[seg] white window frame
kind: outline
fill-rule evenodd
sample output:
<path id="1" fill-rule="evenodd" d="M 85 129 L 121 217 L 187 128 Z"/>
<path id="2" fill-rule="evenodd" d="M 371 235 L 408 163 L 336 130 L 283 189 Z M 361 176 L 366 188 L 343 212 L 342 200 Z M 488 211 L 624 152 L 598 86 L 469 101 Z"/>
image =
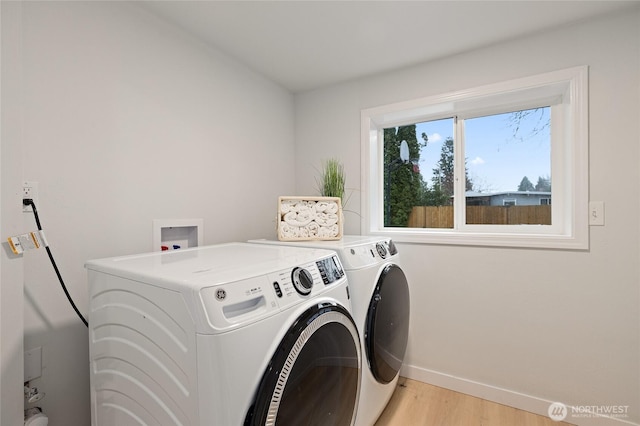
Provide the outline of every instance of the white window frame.
<path id="1" fill-rule="evenodd" d="M 361 112 L 362 184 L 361 210 L 362 218 L 361 232 L 366 235 L 391 237 L 400 242 L 568 249 L 589 249 L 588 201 L 588 67 L 581 66 L 440 95 L 366 109 Z M 466 225 L 465 220 L 465 197 L 454 197 L 454 229 L 384 227 L 383 129 L 451 117 L 468 118 L 534 108 L 551 104 L 551 166 L 553 207 L 552 208 L 552 225 Z M 464 138 L 459 137 L 464 128 L 456 123 L 454 142 L 454 164 L 456 179 L 456 195 L 465 193 L 464 168 Z"/>

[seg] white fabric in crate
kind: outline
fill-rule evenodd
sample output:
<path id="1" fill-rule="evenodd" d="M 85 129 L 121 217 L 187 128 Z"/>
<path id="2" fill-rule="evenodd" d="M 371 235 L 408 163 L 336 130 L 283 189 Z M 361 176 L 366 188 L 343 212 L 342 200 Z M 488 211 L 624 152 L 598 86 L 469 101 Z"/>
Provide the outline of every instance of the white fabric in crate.
<path id="1" fill-rule="evenodd" d="M 338 216 L 339 205 L 335 202 L 302 200 L 285 200 L 281 203 L 280 210 L 280 228 L 282 236 L 288 239 L 297 238 L 330 237 L 335 237 L 339 235 Z"/>

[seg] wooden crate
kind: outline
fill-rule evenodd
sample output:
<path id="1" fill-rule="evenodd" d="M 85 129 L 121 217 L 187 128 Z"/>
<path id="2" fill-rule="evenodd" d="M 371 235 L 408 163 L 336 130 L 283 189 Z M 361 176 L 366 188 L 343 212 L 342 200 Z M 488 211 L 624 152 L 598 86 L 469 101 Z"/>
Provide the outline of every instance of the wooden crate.
<path id="1" fill-rule="evenodd" d="M 343 215 L 340 197 L 280 196 L 278 202 L 277 234 L 280 241 L 338 240 L 342 239 L 343 231 Z"/>

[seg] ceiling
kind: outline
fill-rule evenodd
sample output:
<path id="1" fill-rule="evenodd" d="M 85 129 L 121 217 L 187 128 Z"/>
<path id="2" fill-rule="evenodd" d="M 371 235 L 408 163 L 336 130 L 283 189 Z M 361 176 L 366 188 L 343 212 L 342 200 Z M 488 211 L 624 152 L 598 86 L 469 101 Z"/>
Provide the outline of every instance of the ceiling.
<path id="1" fill-rule="evenodd" d="M 217 48 L 295 93 L 417 64 L 561 26 L 638 5 L 640 1 L 597 1 L 587 0 L 553 1 L 536 0 L 486 1 L 305 1 L 221 1 L 160 0 L 134 2 Z"/>

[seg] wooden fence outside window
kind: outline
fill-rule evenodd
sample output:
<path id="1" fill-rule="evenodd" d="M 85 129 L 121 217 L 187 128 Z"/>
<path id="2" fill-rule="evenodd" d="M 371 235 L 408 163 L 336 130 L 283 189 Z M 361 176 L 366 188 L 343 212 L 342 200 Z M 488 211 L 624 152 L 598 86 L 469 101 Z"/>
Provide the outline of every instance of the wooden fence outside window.
<path id="1" fill-rule="evenodd" d="M 551 205 L 535 205 L 533 206 L 466 206 L 466 220 L 467 224 L 488 224 L 511 225 L 530 224 L 551 225 Z M 407 226 L 411 228 L 453 228 L 453 206 L 414 206 L 409 217 Z"/>

